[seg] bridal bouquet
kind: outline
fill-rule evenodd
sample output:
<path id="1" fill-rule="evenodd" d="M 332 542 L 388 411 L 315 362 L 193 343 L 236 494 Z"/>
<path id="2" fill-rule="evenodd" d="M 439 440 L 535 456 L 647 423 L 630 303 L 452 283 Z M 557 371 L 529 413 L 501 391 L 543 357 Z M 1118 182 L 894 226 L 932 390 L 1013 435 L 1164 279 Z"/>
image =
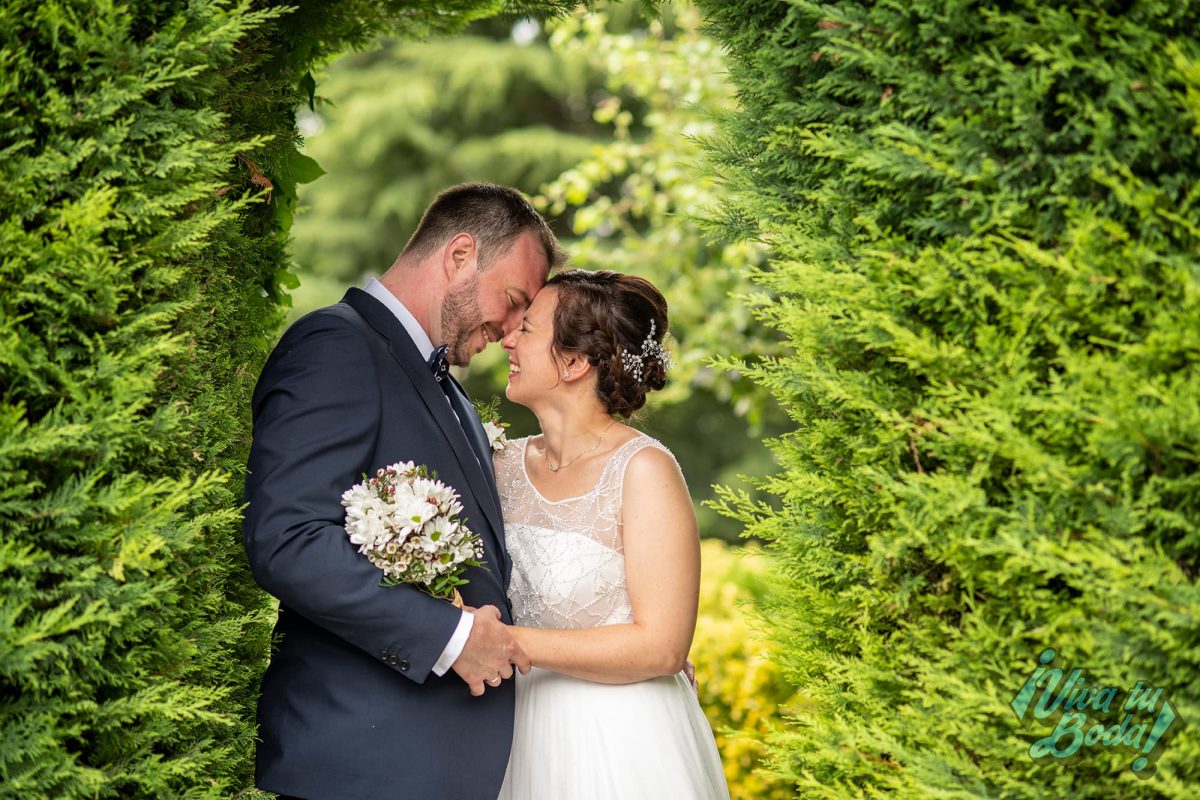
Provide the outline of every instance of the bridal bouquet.
<path id="1" fill-rule="evenodd" d="M 367 477 L 344 493 L 341 501 L 346 510 L 345 528 L 350 540 L 384 575 L 383 585 L 412 584 L 433 596 L 462 605 L 457 587 L 468 583 L 462 576 L 468 566 L 482 566 L 482 541 L 459 518 L 462 508 L 457 491 L 438 480 L 436 474 L 411 462 L 402 462 L 378 470 L 374 477 Z"/>

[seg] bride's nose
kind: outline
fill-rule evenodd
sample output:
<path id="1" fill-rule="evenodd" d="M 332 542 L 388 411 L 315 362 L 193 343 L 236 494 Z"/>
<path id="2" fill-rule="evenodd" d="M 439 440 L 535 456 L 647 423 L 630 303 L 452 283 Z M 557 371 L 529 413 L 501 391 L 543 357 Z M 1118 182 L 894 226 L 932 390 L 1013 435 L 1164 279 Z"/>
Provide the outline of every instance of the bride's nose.
<path id="1" fill-rule="evenodd" d="M 517 336 L 519 333 L 519 328 L 515 328 L 504 336 L 501 340 L 501 347 L 507 351 L 511 351 L 515 346 Z"/>

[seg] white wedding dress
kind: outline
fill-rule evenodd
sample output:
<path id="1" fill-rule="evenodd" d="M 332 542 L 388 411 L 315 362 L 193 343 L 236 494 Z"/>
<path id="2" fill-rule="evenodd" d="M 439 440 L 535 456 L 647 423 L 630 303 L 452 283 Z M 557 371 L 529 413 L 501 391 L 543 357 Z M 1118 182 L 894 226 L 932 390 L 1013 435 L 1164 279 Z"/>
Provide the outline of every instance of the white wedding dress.
<path id="1" fill-rule="evenodd" d="M 516 714 L 512 752 L 500 796 L 501 800 L 704 800 L 729 797 L 712 731 L 683 673 L 624 685 L 597 683 L 533 667 L 526 677 L 516 673 Z M 652 438 L 640 434 L 613 452 L 595 487 L 585 495 L 556 501 L 546 500 L 530 482 L 524 463 L 528 438 L 510 442 L 496 457 L 496 475 L 503 510 L 506 544 L 513 566 L 509 592 L 515 624 L 528 627 L 574 629 L 633 622 L 627 587 L 619 517 L 625 468 L 635 453 L 645 447 L 667 448 Z"/>

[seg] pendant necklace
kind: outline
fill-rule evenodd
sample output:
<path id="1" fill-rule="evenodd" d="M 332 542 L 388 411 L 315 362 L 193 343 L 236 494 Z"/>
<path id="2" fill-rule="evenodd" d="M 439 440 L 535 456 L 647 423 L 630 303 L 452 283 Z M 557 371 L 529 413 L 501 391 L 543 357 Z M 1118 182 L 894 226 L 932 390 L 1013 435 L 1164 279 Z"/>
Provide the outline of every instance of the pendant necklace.
<path id="1" fill-rule="evenodd" d="M 556 473 L 560 470 L 570 466 L 585 455 L 597 449 L 608 431 L 618 421 L 614 418 L 601 434 L 596 443 L 590 448 L 582 452 L 565 464 L 560 464 L 559 466 L 555 466 L 550 462 L 548 454 L 548 447 L 543 452 L 545 461 L 548 468 L 552 473 Z"/>

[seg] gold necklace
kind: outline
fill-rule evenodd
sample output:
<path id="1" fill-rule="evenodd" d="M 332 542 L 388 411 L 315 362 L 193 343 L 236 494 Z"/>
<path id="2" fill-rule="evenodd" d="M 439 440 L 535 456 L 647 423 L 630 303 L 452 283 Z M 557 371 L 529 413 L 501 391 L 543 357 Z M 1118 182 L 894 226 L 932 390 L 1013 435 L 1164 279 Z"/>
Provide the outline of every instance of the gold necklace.
<path id="1" fill-rule="evenodd" d="M 614 418 L 601 434 L 596 443 L 590 448 L 582 452 L 565 464 L 555 466 L 550 463 L 548 452 L 548 447 L 544 448 L 543 454 L 547 467 L 552 473 L 556 473 L 560 470 L 570 466 L 585 455 L 593 451 L 598 448 L 607 432 L 618 421 Z"/>

